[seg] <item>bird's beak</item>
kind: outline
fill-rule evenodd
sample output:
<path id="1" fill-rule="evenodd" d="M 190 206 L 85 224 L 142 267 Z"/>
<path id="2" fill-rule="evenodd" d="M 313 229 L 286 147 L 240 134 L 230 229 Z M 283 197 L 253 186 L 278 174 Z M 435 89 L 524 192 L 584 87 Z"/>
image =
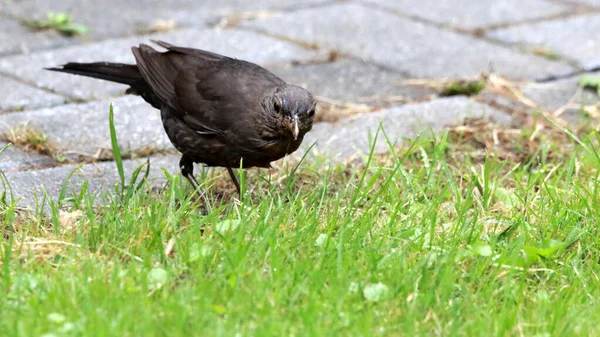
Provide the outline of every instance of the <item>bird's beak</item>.
<path id="1" fill-rule="evenodd" d="M 299 133 L 299 125 L 298 116 L 296 115 L 294 115 L 292 121 L 292 122 L 289 126 L 289 128 L 292 133 L 294 137 L 294 140 L 297 140 Z"/>

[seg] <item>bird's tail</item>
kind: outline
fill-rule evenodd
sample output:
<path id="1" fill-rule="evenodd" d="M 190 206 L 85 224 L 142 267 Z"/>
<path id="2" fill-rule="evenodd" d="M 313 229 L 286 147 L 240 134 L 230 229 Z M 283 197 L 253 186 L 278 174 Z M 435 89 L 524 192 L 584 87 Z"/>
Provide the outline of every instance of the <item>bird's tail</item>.
<path id="1" fill-rule="evenodd" d="M 139 83 L 144 81 L 136 65 L 104 62 L 97 62 L 95 63 L 68 63 L 60 67 L 46 68 L 48 70 L 79 75 L 125 84 L 134 87 Z"/>

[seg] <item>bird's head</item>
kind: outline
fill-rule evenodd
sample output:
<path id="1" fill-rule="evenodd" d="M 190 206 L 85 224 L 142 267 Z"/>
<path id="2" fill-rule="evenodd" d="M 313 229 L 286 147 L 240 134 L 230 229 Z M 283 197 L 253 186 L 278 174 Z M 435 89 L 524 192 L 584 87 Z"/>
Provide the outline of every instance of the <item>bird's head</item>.
<path id="1" fill-rule="evenodd" d="M 265 102 L 264 107 L 281 122 L 277 124 L 288 130 L 295 139 L 303 137 L 307 132 L 311 130 L 315 113 L 316 103 L 309 91 L 300 87 L 292 85 L 287 85 L 276 88 L 275 90 Z"/>

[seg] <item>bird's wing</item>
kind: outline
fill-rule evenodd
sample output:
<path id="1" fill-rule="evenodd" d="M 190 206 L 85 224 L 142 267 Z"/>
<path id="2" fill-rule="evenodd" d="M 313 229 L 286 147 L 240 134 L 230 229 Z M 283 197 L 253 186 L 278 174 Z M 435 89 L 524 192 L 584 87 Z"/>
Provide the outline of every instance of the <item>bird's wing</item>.
<path id="1" fill-rule="evenodd" d="M 255 110 L 266 89 L 285 84 L 280 78 L 263 68 L 253 63 L 238 60 L 203 50 L 179 47 L 160 41 L 153 41 L 169 51 L 163 53 L 157 51 L 145 44 L 132 48 L 141 75 L 163 102 L 182 112 L 192 115 L 204 123 L 208 123 L 221 114 L 228 110 L 240 110 L 236 114 L 243 114 L 248 110 Z"/>
<path id="2" fill-rule="evenodd" d="M 141 44 L 137 47 L 133 47 L 132 51 L 136 60 L 137 66 L 143 78 L 150 86 L 163 102 L 168 104 L 175 108 L 173 101 L 176 96 L 175 87 L 180 79 L 182 73 L 194 72 L 195 67 L 203 68 L 222 61 L 233 60 L 225 56 L 202 50 L 190 48 L 179 47 L 160 41 L 152 41 L 169 51 L 165 52 L 159 52 L 147 45 Z"/>
<path id="3" fill-rule="evenodd" d="M 169 51 L 161 53 L 146 45 L 132 48 L 142 76 L 164 103 L 172 107 L 171 111 L 200 134 L 212 134 L 243 133 L 251 131 L 249 126 L 260 118 L 260 105 L 265 92 L 277 86 L 285 84 L 280 78 L 258 65 L 197 49 L 177 47 L 164 42 L 154 42 Z"/>
<path id="4" fill-rule="evenodd" d="M 230 59 L 230 58 L 222 55 L 207 51 L 198 49 L 182 47 L 175 46 L 166 42 L 157 40 L 150 40 L 154 43 L 170 51 L 179 53 L 183 54 L 192 55 L 199 58 L 204 58 L 202 59 L 217 61 L 226 59 Z"/>
<path id="5" fill-rule="evenodd" d="M 180 73 L 175 85 L 176 106 L 181 118 L 191 127 L 214 131 L 225 136 L 229 140 L 233 139 L 260 140 L 260 127 L 265 117 L 262 113 L 262 102 L 264 94 L 285 83 L 276 76 L 255 64 L 231 59 L 227 59 L 215 63 L 197 62 L 192 61 L 194 71 Z M 250 144 L 236 144 L 240 147 L 249 148 L 255 146 Z"/>
<path id="6" fill-rule="evenodd" d="M 166 53 L 162 53 L 158 52 L 149 46 L 141 43 L 139 47 L 133 47 L 132 50 L 139 70 L 142 76 L 159 98 L 165 103 L 170 104 L 172 99 L 175 95 L 175 89 L 174 84 L 179 70 L 175 67 L 173 63 L 168 60 Z"/>

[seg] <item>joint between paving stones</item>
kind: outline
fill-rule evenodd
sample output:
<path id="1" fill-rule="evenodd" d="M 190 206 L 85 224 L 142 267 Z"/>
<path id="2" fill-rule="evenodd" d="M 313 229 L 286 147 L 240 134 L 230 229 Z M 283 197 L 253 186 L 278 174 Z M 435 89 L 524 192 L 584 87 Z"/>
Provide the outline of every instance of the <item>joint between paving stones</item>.
<path id="1" fill-rule="evenodd" d="M 511 22 L 493 25 L 488 26 L 480 28 L 485 33 L 496 30 L 515 27 L 531 24 L 541 23 L 549 21 L 553 21 L 570 18 L 576 16 L 593 13 L 598 13 L 600 10 L 596 9 L 591 10 L 587 9 L 584 10 L 576 7 L 568 11 L 551 15 L 536 18 L 532 18 L 524 20 L 520 20 Z"/>
<path id="2" fill-rule="evenodd" d="M 3 72 L 5 71 L 0 71 L 0 75 L 11 79 L 24 85 L 52 94 L 65 98 L 67 102 L 63 104 L 58 104 L 54 106 L 58 106 L 73 103 L 83 103 L 86 101 L 60 92 L 57 92 L 47 88 L 38 86 L 31 82 L 19 77 L 9 73 Z M 5 111 L 9 113 L 15 111 Z"/>
<path id="3" fill-rule="evenodd" d="M 267 31 L 258 28 L 248 27 L 236 27 L 236 29 L 244 30 L 262 35 L 268 37 L 277 39 L 283 42 L 291 43 L 296 46 L 301 47 L 308 50 L 316 51 L 324 49 L 316 43 L 305 42 L 281 35 L 271 33 Z"/>
<path id="4" fill-rule="evenodd" d="M 516 46 L 488 36 L 486 34 L 491 31 L 499 29 L 515 27 L 523 25 L 543 22 L 572 17 L 585 13 L 590 11 L 580 12 L 575 9 L 571 12 L 567 12 L 540 18 L 537 18 L 490 26 L 472 29 L 466 29 L 447 24 L 440 23 L 416 16 L 401 12 L 393 8 L 389 8 L 375 3 L 368 3 L 362 0 L 357 0 L 357 4 L 364 6 L 368 5 L 378 10 L 388 12 L 403 18 L 431 26 L 443 30 L 448 31 L 478 39 L 500 47 L 516 50 L 521 53 L 531 55 L 536 57 L 547 58 L 535 53 L 526 47 Z M 566 58 L 558 54 L 556 59 L 548 59 L 554 62 L 563 62 L 579 70 L 583 70 L 580 64 L 574 60 Z"/>

